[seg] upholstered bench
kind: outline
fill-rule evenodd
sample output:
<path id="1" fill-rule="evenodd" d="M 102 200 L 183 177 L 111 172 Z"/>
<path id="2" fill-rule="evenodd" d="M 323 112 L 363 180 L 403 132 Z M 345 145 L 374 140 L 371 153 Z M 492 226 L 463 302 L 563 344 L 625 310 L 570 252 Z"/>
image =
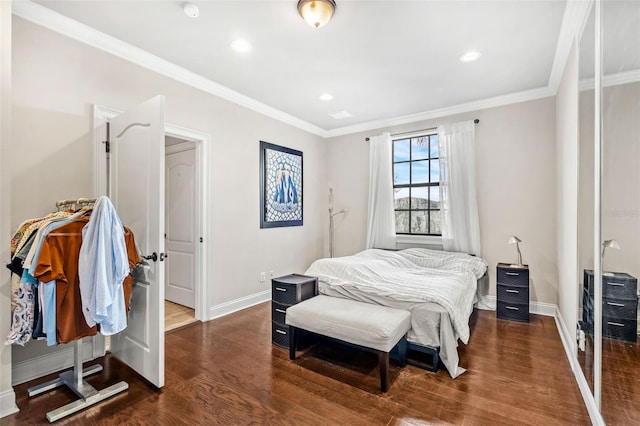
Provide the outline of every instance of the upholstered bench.
<path id="1" fill-rule="evenodd" d="M 372 304 L 335 297 L 319 295 L 289 307 L 286 312 L 285 322 L 289 327 L 289 340 L 290 359 L 295 361 L 298 333 L 298 329 L 306 330 L 319 335 L 325 336 L 354 345 L 362 349 L 372 350 L 378 353 L 381 387 L 381 392 L 386 392 L 388 387 L 389 352 L 398 344 L 399 359 L 398 364 L 403 367 L 406 362 L 407 343 L 406 334 L 410 328 L 410 315 L 408 311 Z"/>

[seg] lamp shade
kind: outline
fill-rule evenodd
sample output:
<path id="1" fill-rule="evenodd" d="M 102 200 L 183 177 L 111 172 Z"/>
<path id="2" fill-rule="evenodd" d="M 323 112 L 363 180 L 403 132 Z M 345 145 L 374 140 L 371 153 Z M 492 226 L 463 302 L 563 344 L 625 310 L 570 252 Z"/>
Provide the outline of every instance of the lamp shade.
<path id="1" fill-rule="evenodd" d="M 508 241 L 508 244 L 516 244 L 522 241 L 516 236 L 511 236 Z"/>
<path id="2" fill-rule="evenodd" d="M 316 28 L 320 28 L 329 22 L 335 12 L 336 4 L 334 0 L 299 0 L 297 6 L 298 12 L 308 24 Z"/>
<path id="3" fill-rule="evenodd" d="M 605 240 L 602 245 L 604 247 L 602 248 L 607 248 L 620 249 L 620 247 L 618 243 L 615 239 L 610 239 L 612 240 Z"/>

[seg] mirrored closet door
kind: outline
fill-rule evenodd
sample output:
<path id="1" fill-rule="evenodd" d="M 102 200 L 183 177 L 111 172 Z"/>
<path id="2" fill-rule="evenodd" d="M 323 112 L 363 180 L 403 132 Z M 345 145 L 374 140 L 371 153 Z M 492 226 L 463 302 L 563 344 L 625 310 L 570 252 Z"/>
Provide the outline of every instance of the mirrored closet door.
<path id="1" fill-rule="evenodd" d="M 581 347 L 578 351 L 578 360 L 588 384 L 593 395 L 594 389 L 594 328 L 593 283 L 589 281 L 594 267 L 594 140 L 595 102 L 594 98 L 595 46 L 595 9 L 592 7 L 583 32 L 578 43 L 579 67 L 579 91 L 578 168 L 579 172 L 578 181 L 578 275 L 580 282 L 578 292 L 580 312 L 578 316 L 583 336 L 579 339 Z"/>
<path id="2" fill-rule="evenodd" d="M 640 276 L 640 1 L 636 0 L 601 1 L 602 49 L 602 171 L 601 230 L 603 248 L 602 253 L 602 328 L 601 397 L 600 404 L 602 417 L 608 425 L 640 424 L 640 351 L 638 345 L 638 295 L 637 280 Z"/>

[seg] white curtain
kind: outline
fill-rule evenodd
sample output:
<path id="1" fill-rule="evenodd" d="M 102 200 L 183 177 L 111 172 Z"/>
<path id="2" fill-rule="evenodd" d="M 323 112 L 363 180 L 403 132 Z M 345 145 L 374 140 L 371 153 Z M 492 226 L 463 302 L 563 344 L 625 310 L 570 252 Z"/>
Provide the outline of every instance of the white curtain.
<path id="1" fill-rule="evenodd" d="M 366 248 L 396 248 L 395 223 L 392 172 L 392 141 L 388 132 L 376 137 L 371 137 L 369 143 L 370 156 L 369 167 L 369 191 Z"/>
<path id="2" fill-rule="evenodd" d="M 472 120 L 464 122 L 442 125 L 438 127 L 440 174 L 441 225 L 443 248 L 448 251 L 464 252 L 480 256 L 481 252 L 479 223 L 476 193 L 475 152 L 475 126 Z"/>

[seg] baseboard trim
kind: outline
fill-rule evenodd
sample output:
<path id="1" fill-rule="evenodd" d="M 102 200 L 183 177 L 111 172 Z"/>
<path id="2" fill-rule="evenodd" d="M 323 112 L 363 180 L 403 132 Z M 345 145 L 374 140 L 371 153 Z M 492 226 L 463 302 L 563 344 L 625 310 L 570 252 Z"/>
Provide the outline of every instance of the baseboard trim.
<path id="1" fill-rule="evenodd" d="M 571 344 L 571 335 L 569 332 L 557 306 L 556 305 L 554 317 L 556 324 L 567 358 L 575 377 L 590 417 L 593 425 L 604 426 L 605 424 L 603 419 L 597 408 L 596 403 L 587 381 L 577 359 L 573 352 L 573 348 Z"/>
<path id="2" fill-rule="evenodd" d="M 15 386 L 65 369 L 73 366 L 74 360 L 74 352 L 73 343 L 66 348 L 52 353 L 32 358 L 22 362 L 14 362 L 12 369 L 12 385 Z M 89 361 L 95 358 L 93 352 L 93 344 L 92 339 L 88 339 L 83 342 L 83 362 Z"/>
<path id="3" fill-rule="evenodd" d="M 15 393 L 13 389 L 11 389 L 0 393 L 0 418 L 13 414 L 19 411 L 18 407 L 15 403 Z"/>
<path id="4" fill-rule="evenodd" d="M 530 313 L 539 315 L 555 317 L 556 311 L 556 305 L 542 302 L 530 301 Z M 494 295 L 486 296 L 486 303 L 490 306 L 495 310 L 497 305 L 497 297 Z"/>
<path id="5" fill-rule="evenodd" d="M 210 307 L 208 320 L 210 320 L 224 316 L 247 308 L 267 301 L 271 299 L 271 289 L 247 296 L 227 302 Z"/>

